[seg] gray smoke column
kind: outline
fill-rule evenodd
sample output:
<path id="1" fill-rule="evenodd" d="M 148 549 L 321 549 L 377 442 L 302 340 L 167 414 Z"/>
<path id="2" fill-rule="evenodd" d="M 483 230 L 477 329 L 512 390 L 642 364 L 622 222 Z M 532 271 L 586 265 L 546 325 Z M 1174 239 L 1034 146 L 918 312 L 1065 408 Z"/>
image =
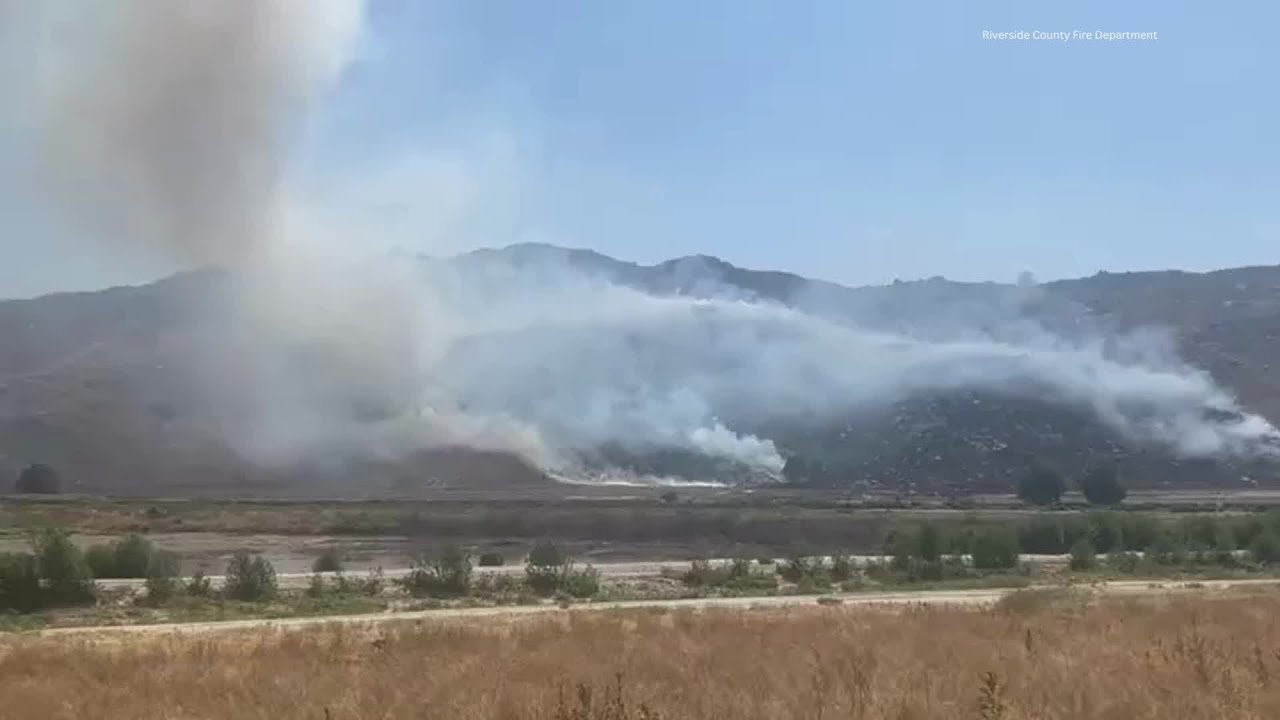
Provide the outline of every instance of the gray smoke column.
<path id="1" fill-rule="evenodd" d="M 314 106 L 339 79 L 362 35 L 365 12 L 363 0 L 54 0 L 0 5 L 11 76 L 4 85 L 20 131 L 31 151 L 31 172 L 61 218 L 69 219 L 77 235 L 111 250 L 143 254 L 185 269 L 212 264 L 235 270 L 232 332 L 186 358 L 228 440 L 255 460 L 288 463 L 329 448 L 339 453 L 390 455 L 431 443 L 513 446 L 535 456 L 537 439 L 499 419 L 462 418 L 441 398 L 427 409 L 426 371 L 448 343 L 449 323 L 434 310 L 429 289 L 403 264 L 363 257 L 359 237 L 332 237 L 313 219 L 289 179 L 289 158 Z"/>
<path id="2" fill-rule="evenodd" d="M 116 0 L 100 3 L 51 1 L 7 8 L 6 23 L 28 48 L 25 85 L 18 90 L 24 117 L 42 150 L 37 171 L 77 223 L 76 229 L 103 243 L 139 246 L 181 265 L 240 265 L 251 261 L 277 230 L 281 185 L 290 138 L 297 136 L 309 104 L 337 78 L 359 35 L 363 9 L 360 0 L 218 0 Z"/>

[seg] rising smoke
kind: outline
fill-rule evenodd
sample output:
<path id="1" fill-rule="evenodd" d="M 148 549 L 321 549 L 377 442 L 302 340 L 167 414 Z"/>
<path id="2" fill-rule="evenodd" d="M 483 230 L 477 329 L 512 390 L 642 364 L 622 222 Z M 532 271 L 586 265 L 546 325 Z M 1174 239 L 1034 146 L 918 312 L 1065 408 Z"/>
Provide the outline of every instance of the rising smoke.
<path id="1" fill-rule="evenodd" d="M 1135 440 L 1160 443 L 1188 456 L 1250 455 L 1276 430 L 1259 417 L 1240 413 L 1233 399 L 1165 349 L 1137 337 L 1125 342 L 1062 338 L 1018 316 L 951 318 L 929 313 L 929 332 L 867 327 L 840 308 L 793 309 L 755 299 L 686 267 L 701 297 L 659 297 L 575 270 L 566 259 L 530 267 L 452 267 L 429 274 L 410 260 L 364 257 L 360 237 L 333 238 L 311 221 L 288 175 L 293 140 L 305 131 L 309 112 L 339 78 L 360 36 L 364 9 L 360 0 L 118 0 L 110 3 L 53 2 L 3 5 L 6 33 L 21 38 L 34 70 L 16 93 L 24 131 L 39 140 L 35 174 L 89 238 L 110 247 L 141 248 L 183 266 L 222 264 L 238 273 L 234 330 L 203 358 L 191 358 L 228 440 L 256 461 L 286 463 L 323 453 L 391 458 L 424 446 L 459 445 L 516 452 L 545 468 L 573 473 L 576 460 L 604 445 L 636 450 L 672 448 L 730 460 L 770 478 L 778 475 L 785 461 L 772 441 L 741 430 L 771 417 L 807 417 L 886 405 L 897 398 L 941 390 L 1028 387 L 1049 398 L 1089 408 L 1100 421 Z M 1230 420 L 1206 416 L 1206 409 L 1232 414 Z"/>

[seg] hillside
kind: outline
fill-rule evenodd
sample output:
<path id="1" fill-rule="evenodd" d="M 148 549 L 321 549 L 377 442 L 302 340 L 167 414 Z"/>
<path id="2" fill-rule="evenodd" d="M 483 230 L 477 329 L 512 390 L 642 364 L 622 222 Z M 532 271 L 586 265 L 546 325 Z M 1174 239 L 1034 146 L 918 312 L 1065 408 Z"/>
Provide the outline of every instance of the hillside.
<path id="1" fill-rule="evenodd" d="M 1280 267 L 1241 268 L 1200 274 L 1173 271 L 1110 274 L 1033 286 L 929 280 L 855 289 L 785 273 L 742 269 L 715 258 L 695 256 L 644 267 L 588 251 L 524 245 L 421 262 L 424 281 L 449 301 L 487 307 L 509 295 L 520 308 L 568 275 L 629 290 L 641 298 L 704 298 L 721 304 L 668 308 L 650 322 L 625 304 L 627 316 L 578 325 L 540 320 L 522 329 L 472 333 L 452 345 L 438 369 L 461 408 L 529 422 L 575 455 L 584 467 L 731 480 L 755 476 L 683 445 L 688 432 L 672 440 L 617 409 L 594 425 L 576 417 L 641 381 L 644 388 L 625 402 L 662 400 L 660 411 L 697 426 L 699 448 L 726 441 L 715 436 L 720 429 L 761 441 L 808 471 L 788 478 L 797 482 L 952 492 L 1005 489 L 1030 458 L 1045 459 L 1072 473 L 1098 460 L 1119 462 L 1134 484 L 1178 486 L 1280 481 L 1271 464 L 1253 460 L 1188 458 L 1123 435 L 1097 420 L 1097 411 L 1011 372 L 1009 382 L 920 387 L 889 398 L 841 403 L 842 376 L 825 377 L 834 365 L 857 365 L 857 358 L 795 361 L 778 372 L 796 372 L 793 384 L 742 402 L 737 387 L 707 384 L 740 371 L 740 348 L 766 349 L 742 382 L 778 376 L 773 365 L 788 347 L 806 353 L 827 335 L 826 325 L 794 329 L 805 317 L 872 334 L 933 349 L 976 337 L 1017 348 L 1036 341 L 1048 330 L 1058 340 L 1110 339 L 1143 327 L 1165 328 L 1176 353 L 1238 399 L 1241 411 L 1280 421 L 1280 374 L 1271 365 L 1280 355 Z M 447 443 L 374 457 L 347 454 L 288 463 L 252 461 L 225 439 L 258 399 L 224 392 L 252 369 L 235 349 L 234 279 L 224 272 L 200 270 L 145 286 L 0 302 L 0 473 L 10 478 L 26 462 L 48 462 L 62 469 L 70 485 L 89 492 L 397 495 L 420 486 L 498 487 L 551 482 L 535 465 L 496 448 L 470 449 Z M 671 403 L 694 386 L 697 422 L 686 417 L 687 402 Z M 758 314 L 760 304 L 790 307 L 792 315 Z M 796 394 L 800 382 L 817 373 L 819 385 Z M 597 437 L 585 431 L 602 423 L 614 434 Z M 1196 412 L 1231 414 L 1234 410 L 1206 407 Z"/>

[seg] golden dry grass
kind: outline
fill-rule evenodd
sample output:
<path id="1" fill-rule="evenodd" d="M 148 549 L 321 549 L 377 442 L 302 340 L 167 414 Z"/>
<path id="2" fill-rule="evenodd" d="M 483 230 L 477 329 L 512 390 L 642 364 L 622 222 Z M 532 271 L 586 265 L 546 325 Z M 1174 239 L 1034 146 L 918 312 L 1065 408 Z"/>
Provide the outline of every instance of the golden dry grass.
<path id="1" fill-rule="evenodd" d="M 1111 601 L 1092 606 L 1039 595 L 990 610 L 928 609 L 901 611 L 809 607 L 784 611 L 573 613 L 533 619 L 488 620 L 486 625 L 438 622 L 373 630 L 331 627 L 318 630 L 233 635 L 89 638 L 51 637 L 0 641 L 0 718 L 168 718 L 305 719 L 639 718 L 642 703 L 663 719 L 990 718 L 1187 719 L 1280 718 L 1280 596 Z M 595 687 L 595 714 L 573 715 L 579 682 Z M 599 702 L 621 673 L 625 707 Z M 563 689 L 570 711 L 557 711 Z"/>

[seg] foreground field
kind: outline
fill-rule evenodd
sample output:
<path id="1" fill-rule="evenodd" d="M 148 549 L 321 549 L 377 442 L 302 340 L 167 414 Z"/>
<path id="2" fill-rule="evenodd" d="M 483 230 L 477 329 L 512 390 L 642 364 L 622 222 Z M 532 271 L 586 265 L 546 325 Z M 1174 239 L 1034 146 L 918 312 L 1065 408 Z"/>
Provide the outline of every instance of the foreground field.
<path id="1" fill-rule="evenodd" d="M 635 718 L 1056 718 L 1280 718 L 1280 595 L 1190 596 L 1094 601 L 1057 591 L 1014 594 L 992 609 L 929 608 L 904 610 L 816 607 L 747 611 L 648 611 L 488 617 L 465 621 L 363 628 L 331 626 L 300 631 L 186 635 L 15 638 L 0 647 L 0 716 L 19 718 L 390 718 L 624 720 Z"/>

